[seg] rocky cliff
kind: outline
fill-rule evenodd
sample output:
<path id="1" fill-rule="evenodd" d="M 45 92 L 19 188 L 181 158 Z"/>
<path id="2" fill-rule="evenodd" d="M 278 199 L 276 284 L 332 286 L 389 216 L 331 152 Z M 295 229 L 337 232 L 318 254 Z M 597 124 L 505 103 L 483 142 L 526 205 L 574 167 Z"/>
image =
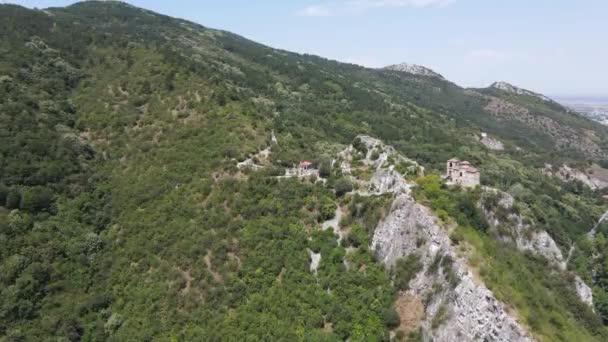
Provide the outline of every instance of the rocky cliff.
<path id="1" fill-rule="evenodd" d="M 493 188 L 483 187 L 480 206 L 481 205 L 489 225 L 500 231 L 501 238 L 507 242 L 513 242 L 520 251 L 533 253 L 548 260 L 550 264 L 554 266 L 563 272 L 566 272 L 567 265 L 567 261 L 561 250 L 553 239 L 546 231 L 542 230 L 534 229 L 531 224 L 527 222 L 522 215 L 514 210 L 514 198 L 509 194 Z M 592 307 L 593 307 L 593 295 L 592 290 L 578 275 L 574 275 L 573 280 L 573 285 L 581 301 Z"/>
<path id="2" fill-rule="evenodd" d="M 566 270 L 566 263 L 561 251 L 555 242 L 546 231 L 540 230 L 535 230 L 530 224 L 526 223 L 522 216 L 516 213 L 514 209 L 514 199 L 510 194 L 485 186 L 482 190 L 481 205 L 486 216 L 488 222 L 493 228 L 502 228 L 501 238 L 510 242 L 514 242 L 518 249 L 522 251 L 529 251 L 545 258 L 552 264 L 562 270 Z"/>
<path id="3" fill-rule="evenodd" d="M 395 198 L 389 213 L 378 225 L 374 233 L 371 245 L 379 261 L 391 268 L 400 258 L 415 254 L 423 267 L 412 280 L 406 293 L 401 293 L 399 301 L 407 297 L 407 304 L 411 307 L 415 304 L 421 307 L 421 315 L 411 324 L 421 328 L 425 340 L 442 341 L 527 341 L 532 340 L 523 326 L 518 323 L 516 318 L 510 315 L 504 305 L 496 299 L 490 290 L 477 278 L 469 267 L 465 258 L 458 255 L 449 238 L 449 228 L 440 223 L 430 209 L 416 202 L 410 192 L 411 184 L 398 172 L 394 171 L 394 165 L 386 165 L 388 156 L 394 156 L 394 149 L 373 138 L 359 137 L 367 148 L 366 162 L 376 167 L 368 185 L 369 192 L 378 193 L 394 192 Z M 375 161 L 369 159 L 371 151 L 378 149 L 382 151 Z"/>
<path id="4" fill-rule="evenodd" d="M 408 193 L 397 194 L 389 215 L 378 226 L 374 234 L 372 245 L 380 261 L 390 267 L 400 258 L 413 254 L 417 255 L 423 265 L 422 269 L 410 283 L 408 294 L 426 303 L 424 317 L 420 323 L 427 341 L 452 341 L 456 340 L 467 341 L 529 341 L 530 337 L 516 319 L 509 315 L 504 305 L 500 303 L 480 280 L 475 278 L 465 259 L 458 256 L 450 241 L 448 229 L 437 223 L 437 219 L 429 209 L 415 202 Z M 443 321 L 438 327 L 436 316 L 444 315 Z"/>

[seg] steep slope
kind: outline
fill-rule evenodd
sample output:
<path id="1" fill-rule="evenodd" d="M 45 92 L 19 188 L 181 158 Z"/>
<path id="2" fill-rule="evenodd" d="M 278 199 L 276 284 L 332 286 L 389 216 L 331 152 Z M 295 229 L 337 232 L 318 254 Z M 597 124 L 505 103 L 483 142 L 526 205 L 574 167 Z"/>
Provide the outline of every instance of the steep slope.
<path id="1" fill-rule="evenodd" d="M 488 88 L 478 90 L 482 97 L 489 101 L 484 110 L 504 122 L 517 122 L 525 125 L 527 131 L 535 131 L 546 136 L 563 155 L 572 155 L 576 153 L 583 153 L 586 158 L 600 160 L 606 158 L 603 149 L 605 132 L 591 121 L 578 114 L 574 113 L 556 102 L 542 95 L 501 82 L 496 82 Z"/>
<path id="2" fill-rule="evenodd" d="M 572 267 L 598 292 L 595 315 L 573 295 L 570 282 L 559 272 L 541 278 L 542 261 L 520 253 L 514 245 L 502 245 L 489 227 L 471 219 L 470 194 L 443 188 L 437 178 L 422 178 L 414 160 L 431 173 L 439 173 L 448 157 L 466 158 L 481 168 L 484 184 L 509 192 L 517 203 L 526 203 L 530 225 L 547 232 L 561 250 L 580 240 L 605 209 L 597 194 L 575 182 L 564 183 L 537 171 L 546 161 L 581 164 L 604 159 L 606 133 L 584 119 L 524 94 L 514 94 L 498 89 L 465 90 L 443 79 L 390 70 L 375 70 L 270 48 L 238 36 L 116 2 L 92 1 L 61 8 L 34 10 L 0 4 L 0 88 L 1 96 L 0 229 L 0 334 L 8 339 L 131 340 L 165 339 L 198 340 L 383 340 L 400 327 L 398 269 L 387 272 L 375 259 L 372 240 L 379 222 L 386 222 L 401 199 L 388 192 L 405 177 L 415 193 L 413 206 L 424 205 L 446 223 L 458 221 L 462 244 L 469 252 L 487 272 L 478 288 L 492 292 L 496 300 L 518 309 L 533 338 L 549 340 L 602 340 L 606 335 L 600 319 L 608 317 L 604 282 L 589 277 L 602 262 L 584 263 L 584 254 L 574 254 Z M 487 150 L 476 138 L 482 130 L 506 143 L 504 151 Z M 394 147 L 363 152 L 362 134 L 379 138 Z M 294 164 L 309 159 L 314 168 L 302 177 L 292 177 Z M 571 146 L 559 139 L 585 131 L 589 141 Z M 376 175 L 365 162 L 374 159 L 393 166 Z M 506 114 L 492 114 L 492 101 L 508 102 Z M 433 319 L 428 316 L 420 337 L 433 335 Z M 576 253 L 590 253 L 603 245 L 586 248 L 583 241 Z M 527 296 L 519 283 L 529 285 L 536 299 Z M 541 123 L 530 124 L 520 107 Z M 440 307 L 435 301 L 427 310 L 436 314 Z M 356 151 L 346 162 L 342 151 Z M 519 263 L 506 263 L 504 256 L 511 257 Z M 456 302 L 460 294 L 446 292 Z"/>

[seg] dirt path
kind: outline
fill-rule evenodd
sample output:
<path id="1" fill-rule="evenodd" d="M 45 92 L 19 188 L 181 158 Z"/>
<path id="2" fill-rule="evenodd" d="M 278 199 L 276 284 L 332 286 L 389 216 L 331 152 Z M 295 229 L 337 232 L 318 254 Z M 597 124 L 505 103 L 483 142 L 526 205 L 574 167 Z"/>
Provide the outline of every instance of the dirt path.
<path id="1" fill-rule="evenodd" d="M 338 243 L 340 243 L 344 236 L 343 237 L 344 233 L 341 230 L 339 224 L 343 214 L 342 208 L 338 204 L 335 213 L 334 218 L 331 219 L 324 222 L 322 227 L 324 231 L 325 230 L 331 227 L 336 235 L 338 235 Z"/>

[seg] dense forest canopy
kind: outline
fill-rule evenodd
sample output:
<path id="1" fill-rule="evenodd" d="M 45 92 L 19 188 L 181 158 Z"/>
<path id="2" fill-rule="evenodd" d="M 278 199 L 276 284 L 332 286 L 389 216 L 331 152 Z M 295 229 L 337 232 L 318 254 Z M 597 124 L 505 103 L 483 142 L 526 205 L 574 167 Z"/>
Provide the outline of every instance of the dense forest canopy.
<path id="1" fill-rule="evenodd" d="M 35 10 L 0 4 L 0 337 L 9 341 L 52 340 L 89 341 L 122 340 L 387 340 L 399 321 L 393 305 L 395 293 L 406 288 L 417 261 L 404 259 L 395 270 L 384 269 L 368 247 L 375 227 L 391 205 L 391 195 L 352 196 L 353 186 L 330 160 L 362 133 L 377 137 L 425 167 L 429 176 L 417 179 L 416 198 L 459 226 L 459 239 L 470 241 L 487 267 L 485 279 L 500 298 L 521 310 L 523 320 L 540 339 L 567 340 L 571 337 L 606 340 L 608 319 L 608 254 L 605 247 L 608 226 L 601 225 L 594 240 L 584 237 L 607 207 L 597 192 L 576 181 L 565 183 L 540 171 L 547 164 L 586 167 L 606 163 L 608 150 L 606 129 L 552 102 L 490 89 L 464 89 L 443 79 L 353 65 L 270 48 L 225 31 L 220 31 L 143 10 L 120 2 L 89 1 L 62 8 Z M 482 170 L 482 184 L 513 193 L 519 211 L 539 229 L 547 231 L 564 252 L 576 245 L 568 267 L 594 287 L 594 312 L 579 302 L 561 275 L 543 274 L 543 261 L 502 244 L 474 207 L 479 194 L 446 188 L 437 176 L 451 156 L 468 159 Z M 277 178 L 301 159 L 320 165 L 327 182 Z M 270 145 L 275 134 L 277 141 L 263 170 L 241 171 L 236 166 Z M 332 231 L 319 229 L 322 222 L 332 218 L 338 207 L 346 212 L 340 223 L 350 230 L 340 243 Z M 488 95 L 524 107 L 526 116 L 490 112 Z M 506 145 L 505 151 L 489 151 L 475 138 L 483 131 L 499 138 Z M 316 274 L 311 271 L 311 252 L 324 255 Z M 589 137 L 581 144 L 578 135 Z"/>

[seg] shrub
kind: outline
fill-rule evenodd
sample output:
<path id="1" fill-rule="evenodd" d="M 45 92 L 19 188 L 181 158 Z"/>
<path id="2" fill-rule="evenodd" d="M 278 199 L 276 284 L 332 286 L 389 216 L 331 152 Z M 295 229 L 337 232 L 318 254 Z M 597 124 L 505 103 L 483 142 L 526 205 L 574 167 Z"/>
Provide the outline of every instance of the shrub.
<path id="1" fill-rule="evenodd" d="M 409 289 L 409 283 L 423 267 L 422 263 L 421 263 L 417 254 L 409 254 L 405 259 L 401 259 L 397 260 L 395 267 L 395 280 L 394 282 L 396 289 L 404 291 Z"/>
<path id="2" fill-rule="evenodd" d="M 355 149 L 356 150 L 360 152 L 364 155 L 366 155 L 368 150 L 365 144 L 358 136 L 357 138 L 355 138 L 352 144 Z"/>
<path id="3" fill-rule="evenodd" d="M 7 194 L 8 196 L 9 189 L 6 185 L 2 184 L 0 184 L 0 206 L 4 206 L 6 202 Z"/>
<path id="4" fill-rule="evenodd" d="M 390 308 L 384 311 L 384 322 L 386 326 L 390 329 L 394 329 L 400 325 L 400 319 L 399 315 L 394 308 Z"/>
<path id="5" fill-rule="evenodd" d="M 6 208 L 11 209 L 18 209 L 21 201 L 21 196 L 20 192 L 16 189 L 10 189 L 7 194 L 5 204 Z"/>
<path id="6" fill-rule="evenodd" d="M 448 317 L 448 310 L 446 305 L 445 304 L 441 304 L 434 316 L 431 325 L 433 330 L 437 329 L 441 324 L 443 324 Z"/>
<path id="7" fill-rule="evenodd" d="M 331 169 L 329 160 L 324 160 L 320 162 L 319 171 L 319 176 L 323 178 L 328 178 L 331 174 Z"/>
<path id="8" fill-rule="evenodd" d="M 345 246 L 359 247 L 361 244 L 361 238 L 358 234 L 354 232 L 350 232 L 346 237 L 345 242 Z"/>
<path id="9" fill-rule="evenodd" d="M 353 186 L 351 182 L 351 181 L 346 178 L 342 178 L 338 180 L 337 180 L 334 186 L 335 191 L 337 196 L 342 196 L 347 193 L 353 190 Z"/>
<path id="10" fill-rule="evenodd" d="M 333 218 L 334 218 L 337 207 L 336 203 L 330 199 L 326 197 L 324 197 L 322 201 L 320 211 L 322 220 L 329 220 Z"/>
<path id="11" fill-rule="evenodd" d="M 35 212 L 49 209 L 53 202 L 53 193 L 50 189 L 43 187 L 37 187 L 33 188 L 30 188 L 23 191 L 20 202 L 20 208 L 31 212 Z"/>

